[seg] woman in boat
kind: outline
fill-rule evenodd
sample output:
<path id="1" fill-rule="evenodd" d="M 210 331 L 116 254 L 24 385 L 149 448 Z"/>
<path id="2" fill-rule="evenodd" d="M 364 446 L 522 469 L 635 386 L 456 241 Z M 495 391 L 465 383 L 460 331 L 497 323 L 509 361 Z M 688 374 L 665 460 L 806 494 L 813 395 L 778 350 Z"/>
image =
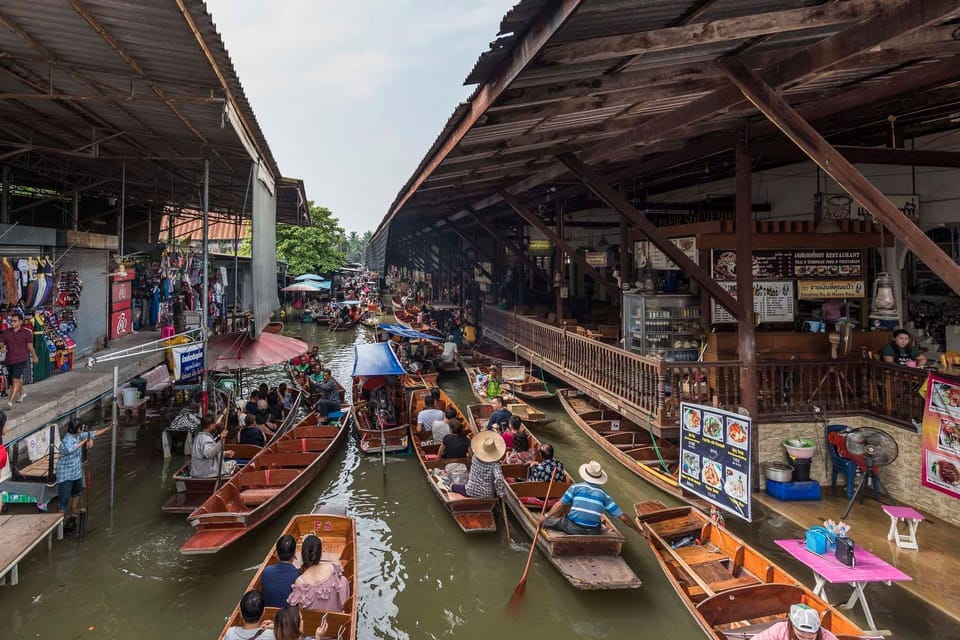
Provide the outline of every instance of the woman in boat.
<path id="1" fill-rule="evenodd" d="M 460 459 L 469 457 L 471 441 L 464 433 L 464 425 L 460 419 L 453 417 L 448 421 L 451 432 L 444 436 L 441 444 L 438 450 L 438 457 L 442 459 Z"/>
<path id="2" fill-rule="evenodd" d="M 513 436 L 513 451 L 506 457 L 506 464 L 524 464 L 535 460 L 535 451 L 530 449 L 528 434 L 524 431 L 520 431 Z"/>
<path id="3" fill-rule="evenodd" d="M 488 499 L 497 497 L 502 498 L 505 492 L 505 481 L 499 461 L 507 450 L 501 435 L 494 431 L 485 430 L 474 436 L 471 441 L 472 460 L 467 484 L 452 484 L 451 491 L 472 498 Z"/>
<path id="4" fill-rule="evenodd" d="M 511 415 L 508 419 L 506 427 L 501 431 L 508 449 L 515 449 L 515 437 L 521 432 L 522 422 L 520 417 L 516 415 Z"/>
<path id="5" fill-rule="evenodd" d="M 264 432 L 256 426 L 256 417 L 252 414 L 246 414 L 244 420 L 244 428 L 239 431 L 238 438 L 238 444 L 248 444 L 263 447 L 266 443 L 266 438 Z"/>
<path id="6" fill-rule="evenodd" d="M 314 534 L 307 534 L 301 546 L 301 563 L 300 575 L 294 583 L 291 594 L 288 599 L 288 604 L 301 606 L 307 609 L 316 610 L 342 612 L 344 603 L 350 596 L 349 582 L 343 573 L 339 562 L 322 561 L 322 540 Z"/>
<path id="7" fill-rule="evenodd" d="M 795 604 L 790 607 L 789 620 L 780 622 L 753 636 L 753 640 L 837 640 L 836 636 L 831 632 L 821 627 L 818 612 L 814 609 L 804 604 Z"/>
<path id="8" fill-rule="evenodd" d="M 303 636 L 303 620 L 298 606 L 289 606 L 281 609 L 276 614 L 274 619 L 273 634 L 276 640 L 320 640 L 324 638 L 327 630 L 327 626 L 325 622 L 318 626 L 313 636 Z"/>

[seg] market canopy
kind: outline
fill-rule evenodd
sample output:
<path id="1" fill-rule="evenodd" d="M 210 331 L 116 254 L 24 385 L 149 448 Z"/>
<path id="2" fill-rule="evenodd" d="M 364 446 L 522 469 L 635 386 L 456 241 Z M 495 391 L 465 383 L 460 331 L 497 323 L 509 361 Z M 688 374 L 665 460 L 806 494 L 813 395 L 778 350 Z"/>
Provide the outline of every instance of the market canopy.
<path id="1" fill-rule="evenodd" d="M 352 377 L 360 377 L 395 375 L 404 375 L 406 372 L 388 343 L 368 343 L 355 345 L 355 360 Z"/>
<path id="2" fill-rule="evenodd" d="M 405 338 L 416 339 L 428 339 L 438 341 L 442 339 L 439 336 L 423 333 L 401 325 L 391 324 L 380 324 L 379 327 L 382 331 Z"/>
<path id="3" fill-rule="evenodd" d="M 207 348 L 209 368 L 218 371 L 231 371 L 239 369 L 264 367 L 283 363 L 307 352 L 309 348 L 308 344 L 300 340 L 275 334 L 263 333 L 256 339 L 252 339 L 246 331 L 213 336 L 207 340 Z"/>
<path id="4" fill-rule="evenodd" d="M 303 274 L 296 277 L 295 280 L 296 282 L 311 281 L 315 281 L 322 282 L 327 280 L 319 275 L 315 274 Z"/>
<path id="5" fill-rule="evenodd" d="M 309 281 L 292 284 L 280 290 L 286 292 L 295 292 L 316 293 L 324 289 L 319 283 Z"/>

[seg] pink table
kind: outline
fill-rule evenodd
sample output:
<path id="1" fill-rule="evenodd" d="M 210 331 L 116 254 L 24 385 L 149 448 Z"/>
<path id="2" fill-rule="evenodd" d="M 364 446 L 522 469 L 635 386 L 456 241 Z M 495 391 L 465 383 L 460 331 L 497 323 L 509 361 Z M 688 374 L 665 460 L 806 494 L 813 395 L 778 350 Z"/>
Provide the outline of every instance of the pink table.
<path id="1" fill-rule="evenodd" d="M 808 567 L 813 571 L 816 583 L 813 593 L 827 600 L 824 590 L 826 583 L 835 584 L 847 583 L 854 587 L 853 593 L 845 604 L 839 606 L 844 609 L 851 609 L 859 600 L 869 627 L 868 631 L 888 635 L 890 633 L 877 630 L 864 591 L 865 585 L 875 582 L 882 582 L 889 585 L 894 581 L 912 581 L 911 577 L 856 544 L 854 553 L 857 564 L 853 567 L 847 567 L 831 556 L 821 556 L 806 550 L 803 540 L 787 539 L 774 542 L 797 560 Z"/>

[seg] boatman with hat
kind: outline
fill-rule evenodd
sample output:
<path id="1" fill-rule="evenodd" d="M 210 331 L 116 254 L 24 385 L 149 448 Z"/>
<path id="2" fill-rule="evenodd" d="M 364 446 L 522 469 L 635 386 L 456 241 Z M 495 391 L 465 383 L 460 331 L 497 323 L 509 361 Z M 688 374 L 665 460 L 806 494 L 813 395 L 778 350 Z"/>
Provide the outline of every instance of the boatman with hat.
<path id="1" fill-rule="evenodd" d="M 795 604 L 790 607 L 789 620 L 777 623 L 754 636 L 752 640 L 837 640 L 836 636 L 828 630 L 821 628 L 820 617 L 816 610 L 804 604 Z"/>
<path id="2" fill-rule="evenodd" d="M 473 436 L 471 443 L 472 458 L 467 484 L 455 484 L 451 485 L 451 491 L 468 497 L 486 499 L 497 497 L 503 498 L 505 490 L 505 481 L 499 462 L 506 452 L 506 445 L 502 436 L 494 431 L 485 430 Z"/>
<path id="3" fill-rule="evenodd" d="M 601 487 L 608 481 L 608 476 L 598 462 L 592 460 L 579 467 L 579 474 L 583 481 L 569 487 L 558 502 L 550 510 L 543 519 L 543 527 L 574 535 L 594 535 L 602 533 L 602 515 L 605 511 L 612 517 L 618 518 L 628 526 L 641 534 L 642 532 L 638 525 L 625 515 L 615 502 Z"/>

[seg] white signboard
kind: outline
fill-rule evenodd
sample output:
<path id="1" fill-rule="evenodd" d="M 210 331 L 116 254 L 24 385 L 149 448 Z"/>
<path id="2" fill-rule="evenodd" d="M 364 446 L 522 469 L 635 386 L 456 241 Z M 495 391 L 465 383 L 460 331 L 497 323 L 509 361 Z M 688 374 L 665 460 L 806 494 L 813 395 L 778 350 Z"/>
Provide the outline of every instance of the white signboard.
<path id="1" fill-rule="evenodd" d="M 791 279 L 780 281 L 760 281 L 754 282 L 754 309 L 758 322 L 765 323 L 792 323 L 795 319 L 795 306 L 794 283 Z M 737 319 L 713 299 L 712 304 L 712 324 L 737 323 Z M 735 298 L 737 297 L 737 287 L 736 282 L 730 282 L 718 281 L 719 285 L 726 290 Z"/>
<path id="2" fill-rule="evenodd" d="M 659 248 L 648 241 L 640 241 L 635 243 L 634 257 L 636 269 L 652 268 L 658 270 L 680 270 Z M 699 256 L 695 237 L 672 238 L 673 243 L 695 263 L 699 264 Z"/>

